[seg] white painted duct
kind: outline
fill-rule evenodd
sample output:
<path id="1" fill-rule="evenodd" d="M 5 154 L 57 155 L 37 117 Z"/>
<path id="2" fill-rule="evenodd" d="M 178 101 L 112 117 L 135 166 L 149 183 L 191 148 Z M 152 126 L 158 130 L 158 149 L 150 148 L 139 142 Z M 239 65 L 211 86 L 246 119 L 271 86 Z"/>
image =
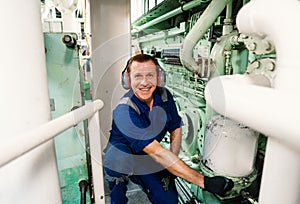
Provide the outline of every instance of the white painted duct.
<path id="1" fill-rule="evenodd" d="M 196 72 L 202 76 L 204 71 L 205 70 L 201 70 L 201 67 L 197 65 L 197 64 L 193 56 L 193 50 L 196 45 L 201 38 L 202 38 L 209 28 L 215 21 L 220 14 L 231 0 L 212 0 L 208 7 L 206 9 L 193 27 L 189 32 L 184 41 L 182 45 L 182 48 L 180 54 L 180 58 L 182 65 L 191 71 Z"/>
<path id="2" fill-rule="evenodd" d="M 299 93 L 300 83 L 300 68 L 299 53 L 300 41 L 290 33 L 299 33 L 300 29 L 299 25 L 300 15 L 300 2 L 296 0 L 280 1 L 282 0 L 253 0 L 242 8 L 238 14 L 237 19 L 237 25 L 240 32 L 247 35 L 258 36 L 268 36 L 275 44 L 277 60 L 276 64 L 277 70 L 273 88 L 263 87 L 240 80 L 242 76 L 238 75 L 217 77 L 211 80 L 207 85 L 205 92 L 205 97 L 209 105 L 219 113 L 244 124 L 268 136 L 268 140 L 259 200 L 260 204 L 280 204 L 284 203 L 295 204 L 300 203 L 300 131 L 299 127 L 300 103 L 300 97 Z"/>

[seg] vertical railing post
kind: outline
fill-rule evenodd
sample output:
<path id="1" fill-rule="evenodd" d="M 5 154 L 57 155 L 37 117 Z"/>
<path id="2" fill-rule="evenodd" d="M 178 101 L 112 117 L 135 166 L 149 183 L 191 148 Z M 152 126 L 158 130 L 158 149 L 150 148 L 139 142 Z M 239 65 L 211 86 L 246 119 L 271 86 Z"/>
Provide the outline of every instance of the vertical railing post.
<path id="1" fill-rule="evenodd" d="M 89 119 L 88 126 L 89 133 L 90 153 L 92 169 L 93 187 L 95 200 L 95 204 L 103 204 L 105 203 L 104 182 L 102 156 L 102 152 L 100 136 L 100 132 L 99 113 L 97 112 Z"/>

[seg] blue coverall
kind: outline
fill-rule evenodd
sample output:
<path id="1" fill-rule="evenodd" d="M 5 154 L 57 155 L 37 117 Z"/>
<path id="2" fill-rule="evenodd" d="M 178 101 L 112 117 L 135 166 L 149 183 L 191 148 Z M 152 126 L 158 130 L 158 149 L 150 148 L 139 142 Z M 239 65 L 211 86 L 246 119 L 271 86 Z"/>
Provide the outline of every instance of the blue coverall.
<path id="1" fill-rule="evenodd" d="M 132 90 L 128 91 L 122 98 L 113 112 L 113 116 L 112 127 L 108 144 L 105 150 L 104 167 L 111 192 L 110 195 L 112 204 L 125 204 L 128 200 L 126 195 L 128 179 L 140 185 L 152 203 L 157 204 L 178 204 L 178 194 L 175 185 L 174 179 L 175 177 L 143 151 L 146 146 L 155 140 L 159 142 L 163 139 L 167 132 L 171 132 L 182 125 L 182 121 L 179 115 L 172 94 L 165 88 L 157 87 L 153 94 L 154 99 L 152 111 L 146 104 L 142 102 L 133 94 Z"/>

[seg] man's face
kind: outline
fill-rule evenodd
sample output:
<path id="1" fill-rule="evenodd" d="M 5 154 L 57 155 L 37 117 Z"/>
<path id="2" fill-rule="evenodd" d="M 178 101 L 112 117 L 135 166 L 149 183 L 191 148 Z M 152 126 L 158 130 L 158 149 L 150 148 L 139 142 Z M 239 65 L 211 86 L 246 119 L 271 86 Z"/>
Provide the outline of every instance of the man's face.
<path id="1" fill-rule="evenodd" d="M 157 76 L 156 67 L 155 63 L 150 60 L 145 62 L 141 62 L 133 61 L 130 67 L 130 77 L 131 87 L 133 91 L 137 98 L 149 105 L 149 104 L 153 98 L 153 96 L 152 95 L 157 85 Z"/>

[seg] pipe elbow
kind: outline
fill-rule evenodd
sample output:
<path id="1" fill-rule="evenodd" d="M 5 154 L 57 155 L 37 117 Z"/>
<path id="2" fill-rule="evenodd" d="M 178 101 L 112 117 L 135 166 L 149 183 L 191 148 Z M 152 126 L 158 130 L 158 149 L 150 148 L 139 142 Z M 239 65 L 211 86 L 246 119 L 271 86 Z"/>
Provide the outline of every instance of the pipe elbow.
<path id="1" fill-rule="evenodd" d="M 204 78 L 208 78 L 210 75 L 210 71 L 208 67 L 206 65 L 206 67 L 201 66 L 201 62 L 200 64 L 198 64 L 193 56 L 193 50 L 194 46 L 190 46 L 186 45 L 186 48 L 183 48 L 180 53 L 180 57 L 181 63 L 184 67 L 190 71 L 199 75 L 200 77 Z"/>
<path id="2" fill-rule="evenodd" d="M 188 54 L 190 53 L 186 52 L 184 52 L 184 51 L 180 53 L 180 59 L 183 66 L 190 71 L 195 72 L 197 72 L 197 65 L 193 57 Z"/>

